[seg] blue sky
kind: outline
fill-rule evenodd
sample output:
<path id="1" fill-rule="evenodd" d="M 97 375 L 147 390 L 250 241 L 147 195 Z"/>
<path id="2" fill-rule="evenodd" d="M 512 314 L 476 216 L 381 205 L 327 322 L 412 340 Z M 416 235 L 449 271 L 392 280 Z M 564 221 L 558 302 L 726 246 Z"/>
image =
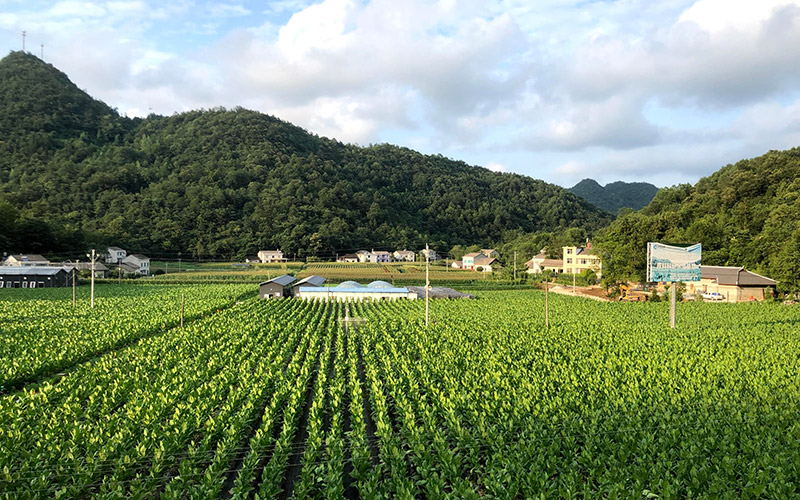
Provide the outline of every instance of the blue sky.
<path id="1" fill-rule="evenodd" d="M 417 0 L 225 2 L 125 0 L 51 2 L 0 0 L 0 48 L 19 51 L 24 29 L 28 51 L 39 54 L 67 74 L 81 88 L 131 117 L 155 112 L 166 115 L 198 108 L 242 106 L 275 115 L 321 135 L 363 145 L 388 142 L 498 170 L 520 173 L 568 187 L 588 176 L 605 183 L 617 180 L 652 182 L 660 186 L 696 181 L 726 164 L 800 143 L 800 0 L 687 0 L 639 1 Z"/>

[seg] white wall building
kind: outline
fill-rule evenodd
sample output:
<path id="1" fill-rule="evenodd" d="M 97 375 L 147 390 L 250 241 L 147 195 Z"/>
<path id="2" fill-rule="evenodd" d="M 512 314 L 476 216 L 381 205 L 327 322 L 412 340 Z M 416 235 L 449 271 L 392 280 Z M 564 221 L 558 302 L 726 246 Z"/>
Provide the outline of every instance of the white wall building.
<path id="1" fill-rule="evenodd" d="M 133 272 L 137 272 L 143 276 L 148 276 L 150 273 L 150 258 L 145 256 L 141 254 L 130 254 L 120 263 L 129 265 L 128 269 L 133 269 Z"/>
<path id="2" fill-rule="evenodd" d="M 279 250 L 260 250 L 257 255 L 261 262 L 262 263 L 281 262 L 286 260 L 284 257 L 283 252 Z"/>
<path id="3" fill-rule="evenodd" d="M 394 259 L 398 261 L 402 261 L 415 262 L 415 252 L 407 250 L 394 251 L 393 255 Z"/>
<path id="4" fill-rule="evenodd" d="M 106 263 L 114 264 L 118 264 L 122 262 L 127 256 L 127 251 L 121 248 L 112 246 L 107 248 L 105 259 Z"/>
<path id="5" fill-rule="evenodd" d="M 392 256 L 390 252 L 386 251 L 374 251 L 370 251 L 369 262 L 376 263 L 387 263 L 392 261 Z"/>

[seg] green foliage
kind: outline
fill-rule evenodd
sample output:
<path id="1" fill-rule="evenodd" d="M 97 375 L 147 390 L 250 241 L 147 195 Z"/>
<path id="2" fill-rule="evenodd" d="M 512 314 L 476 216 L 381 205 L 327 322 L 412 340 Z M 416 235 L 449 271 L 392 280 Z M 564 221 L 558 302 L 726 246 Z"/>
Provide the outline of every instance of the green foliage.
<path id="1" fill-rule="evenodd" d="M 641 211 L 620 217 L 601 233 L 598 244 L 604 257 L 604 275 L 617 280 L 643 280 L 645 272 L 646 242 L 703 243 L 703 264 L 741 266 L 779 281 L 780 290 L 787 292 L 800 290 L 800 216 L 800 147 L 784 151 L 772 151 L 760 157 L 729 165 L 692 186 L 686 184 L 660 190 L 650 204 Z"/>
<path id="2" fill-rule="evenodd" d="M 4 141 L 0 146 L 0 194 L 24 216 L 82 231 L 90 239 L 108 242 L 146 253 L 177 253 L 206 258 L 241 258 L 263 248 L 278 248 L 302 258 L 364 248 L 419 249 L 428 241 L 435 250 L 470 244 L 488 245 L 501 240 L 505 231 L 552 231 L 577 225 L 593 230 L 609 222 L 611 217 L 560 187 L 519 175 L 496 173 L 437 155 L 427 156 L 408 149 L 384 144 L 363 148 L 316 136 L 276 118 L 243 109 L 194 111 L 167 117 L 150 116 L 145 120 L 128 120 L 76 88 L 62 73 L 32 56 L 15 52 L 0 61 L 0 117 Z"/>
<path id="3" fill-rule="evenodd" d="M 592 179 L 584 179 L 568 190 L 576 195 L 588 201 L 593 205 L 610 213 L 619 214 L 624 209 L 640 210 L 651 202 L 658 191 L 657 187 L 651 184 L 642 182 L 627 183 L 621 181 L 610 183 L 603 187 Z"/>
<path id="4" fill-rule="evenodd" d="M 282 300 L 241 299 L 228 308 L 218 304 L 236 300 L 236 286 L 155 287 L 114 287 L 113 307 L 83 315 L 97 338 L 109 340 L 120 331 L 137 331 L 136 314 L 160 330 L 66 368 L 56 379 L 45 378 L 0 396 L 0 471 L 3 498 L 311 498 L 646 498 L 681 499 L 796 498 L 800 492 L 796 414 L 800 391 L 797 382 L 800 308 L 777 305 L 681 303 L 677 330 L 667 327 L 668 303 L 603 303 L 550 293 L 550 329 L 543 325 L 543 291 L 482 292 L 476 301 L 431 301 L 431 326 L 424 326 L 424 301 L 335 304 Z M 0 312 L 0 319 L 32 326 L 15 330 L 26 350 L 39 353 L 40 367 L 59 355 L 52 337 L 40 348 L 37 339 L 39 302 L 46 299 L 64 320 L 76 318 L 65 290 L 34 290 L 10 296 L 16 305 Z M 180 328 L 156 323 L 183 292 L 205 313 Z"/>

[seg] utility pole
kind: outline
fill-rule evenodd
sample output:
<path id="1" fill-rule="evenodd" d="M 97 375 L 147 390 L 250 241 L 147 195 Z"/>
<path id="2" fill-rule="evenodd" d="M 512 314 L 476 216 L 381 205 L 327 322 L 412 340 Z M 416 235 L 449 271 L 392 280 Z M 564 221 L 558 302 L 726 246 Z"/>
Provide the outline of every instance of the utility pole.
<path id="1" fill-rule="evenodd" d="M 549 279 L 550 277 L 548 272 L 545 277 L 545 312 L 546 328 L 549 328 Z"/>
<path id="2" fill-rule="evenodd" d="M 72 274 L 72 295 L 73 307 L 77 306 L 76 305 L 76 274 L 77 266 L 73 267 Z"/>
<path id="3" fill-rule="evenodd" d="M 677 282 L 673 282 L 671 285 L 670 296 L 670 327 L 674 329 L 676 326 L 676 312 L 677 292 L 676 294 L 677 288 Z"/>
<path id="4" fill-rule="evenodd" d="M 517 278 L 516 273 L 516 267 L 517 251 L 514 252 L 513 277 L 513 278 L 515 282 Z"/>
<path id="5" fill-rule="evenodd" d="M 121 284 L 121 267 L 118 267 L 118 284 L 122 285 Z"/>
<path id="6" fill-rule="evenodd" d="M 425 297 L 426 302 L 425 307 L 425 326 L 428 327 L 429 323 L 429 292 L 430 288 L 429 273 L 429 265 L 430 259 L 429 257 L 430 253 L 428 244 L 426 242 L 426 274 Z"/>
<path id="7" fill-rule="evenodd" d="M 22 49 L 23 53 L 25 53 L 26 47 L 25 42 L 26 36 L 26 32 L 24 29 L 22 32 Z"/>
<path id="8" fill-rule="evenodd" d="M 577 294 L 576 293 L 576 275 L 573 271 L 573 295 Z"/>
<path id="9" fill-rule="evenodd" d="M 95 278 L 95 266 L 96 256 L 95 249 L 92 249 L 90 259 L 91 257 L 91 303 L 91 308 L 94 308 L 94 300 Z M 89 257 L 88 253 L 86 257 Z"/>

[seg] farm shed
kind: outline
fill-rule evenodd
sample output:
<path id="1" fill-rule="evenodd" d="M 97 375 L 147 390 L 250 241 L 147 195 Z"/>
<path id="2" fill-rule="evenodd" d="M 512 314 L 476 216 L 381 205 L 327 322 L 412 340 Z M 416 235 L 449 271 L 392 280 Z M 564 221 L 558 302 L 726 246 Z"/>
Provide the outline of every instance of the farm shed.
<path id="1" fill-rule="evenodd" d="M 686 290 L 689 295 L 706 292 L 716 292 L 725 297 L 727 302 L 739 302 L 765 299 L 765 289 L 775 289 L 777 283 L 769 278 L 748 271 L 741 267 L 717 266 L 701 266 L 701 282 L 686 282 Z"/>
<path id="2" fill-rule="evenodd" d="M 61 287 L 69 286 L 71 283 L 69 273 L 64 268 L 56 267 L 22 266 L 14 267 L 8 266 L 0 268 L 0 288 L 38 288 Z"/>
<path id="3" fill-rule="evenodd" d="M 326 278 L 316 275 L 312 275 L 298 281 L 292 285 L 292 296 L 297 296 L 300 287 L 321 287 L 326 280 Z"/>
<path id="4" fill-rule="evenodd" d="M 403 287 L 399 288 L 383 281 L 374 281 L 366 286 L 353 281 L 345 281 L 334 287 L 299 287 L 296 297 L 306 300 L 345 301 L 372 301 L 406 299 L 413 300 L 417 298 L 417 294 Z"/>
<path id="5" fill-rule="evenodd" d="M 264 282 L 259 285 L 259 298 L 265 299 L 277 297 L 287 297 L 292 295 L 292 291 L 290 285 L 297 279 L 290 275 L 286 274 Z"/>

